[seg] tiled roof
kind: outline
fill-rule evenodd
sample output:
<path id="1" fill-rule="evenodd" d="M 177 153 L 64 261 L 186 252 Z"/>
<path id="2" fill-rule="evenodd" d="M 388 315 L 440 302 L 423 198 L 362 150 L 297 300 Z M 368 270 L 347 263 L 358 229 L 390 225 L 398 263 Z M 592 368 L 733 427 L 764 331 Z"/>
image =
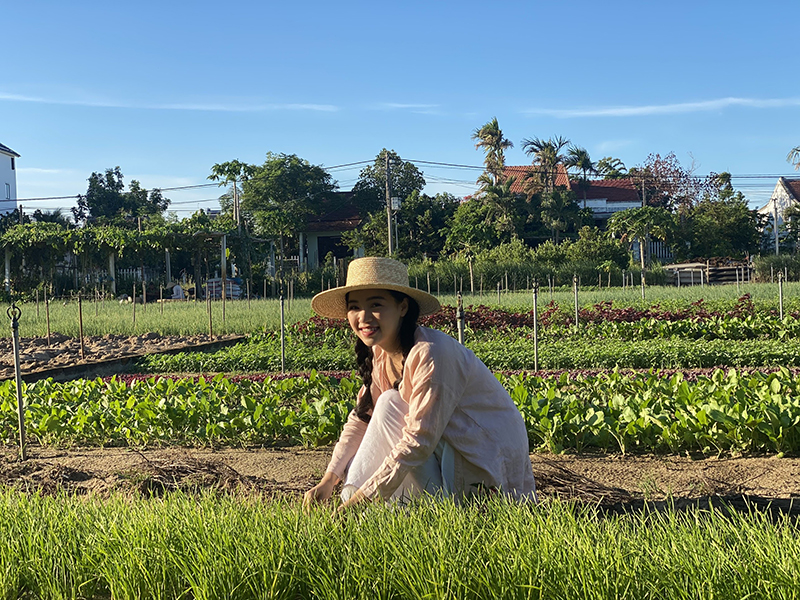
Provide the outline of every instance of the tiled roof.
<path id="1" fill-rule="evenodd" d="M 307 231 L 314 232 L 344 231 L 354 229 L 360 224 L 361 220 L 357 207 L 351 201 L 353 196 L 352 192 L 336 192 L 332 198 L 323 202 L 320 214 L 310 217 L 307 226 Z"/>
<path id="2" fill-rule="evenodd" d="M 782 178 L 785 186 L 790 193 L 794 196 L 794 199 L 800 202 L 800 179 L 792 179 Z"/>
<path id="3" fill-rule="evenodd" d="M 0 143 L 0 152 L 4 153 L 9 154 L 15 157 L 20 157 L 20 155 L 6 146 Z"/>
<path id="4" fill-rule="evenodd" d="M 589 180 L 589 185 L 586 189 L 586 200 L 605 199 L 610 202 L 641 202 L 634 182 L 630 179 L 616 179 L 614 180 Z M 516 178 L 511 187 L 512 192 L 518 194 L 524 194 L 524 184 L 526 175 L 535 167 L 531 166 L 510 166 L 505 168 L 504 174 L 508 177 L 512 176 Z M 568 180 L 568 175 L 563 165 L 559 165 L 556 181 L 556 186 L 569 187 L 579 199 L 583 200 L 583 191 L 578 180 Z"/>

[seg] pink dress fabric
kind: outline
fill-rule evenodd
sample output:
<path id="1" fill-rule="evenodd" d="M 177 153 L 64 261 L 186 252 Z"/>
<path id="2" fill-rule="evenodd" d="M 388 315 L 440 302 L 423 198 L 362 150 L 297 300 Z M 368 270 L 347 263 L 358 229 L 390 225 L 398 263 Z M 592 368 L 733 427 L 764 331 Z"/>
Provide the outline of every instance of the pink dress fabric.
<path id="1" fill-rule="evenodd" d="M 409 407 L 401 439 L 376 471 L 360 488 L 367 498 L 379 497 L 389 500 L 410 471 L 421 466 L 432 454 L 442 439 L 454 450 L 453 487 L 456 496 L 468 496 L 491 487 L 519 500 L 535 500 L 535 483 L 530 462 L 527 432 L 521 415 L 506 391 L 490 371 L 471 351 L 440 331 L 419 327 L 416 333 L 416 342 L 405 362 L 403 380 L 399 388 L 400 395 Z M 358 450 L 367 427 L 352 410 L 337 443 L 327 470 L 344 480 L 348 466 Z M 389 357 L 378 347 L 374 347 L 372 396 L 375 400 L 392 387 L 386 376 L 385 362 Z"/>

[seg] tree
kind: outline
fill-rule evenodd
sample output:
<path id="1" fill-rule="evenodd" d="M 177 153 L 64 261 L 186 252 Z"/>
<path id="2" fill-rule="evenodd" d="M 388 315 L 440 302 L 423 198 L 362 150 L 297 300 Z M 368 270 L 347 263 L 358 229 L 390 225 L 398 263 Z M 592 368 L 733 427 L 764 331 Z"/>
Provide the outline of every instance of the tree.
<path id="1" fill-rule="evenodd" d="M 642 270 L 646 265 L 646 243 L 651 236 L 665 241 L 670 240 L 676 227 L 671 213 L 662 207 L 645 206 L 640 208 L 627 209 L 613 214 L 608 220 L 608 230 L 613 234 L 620 234 L 623 240 L 632 245 L 637 240 L 640 251 L 640 261 Z"/>
<path id="2" fill-rule="evenodd" d="M 541 219 L 545 226 L 551 230 L 553 239 L 557 245 L 559 242 L 561 233 L 566 231 L 572 226 L 576 225 L 580 220 L 580 209 L 575 199 L 574 193 L 562 187 L 560 187 L 542 195 L 541 206 Z"/>
<path id="3" fill-rule="evenodd" d="M 800 146 L 795 146 L 787 155 L 787 161 L 794 165 L 795 170 L 800 170 Z"/>
<path id="4" fill-rule="evenodd" d="M 359 208 L 360 214 L 365 216 L 381 209 L 386 210 L 386 160 L 387 152 L 391 164 L 390 169 L 390 191 L 392 196 L 406 199 L 414 192 L 421 192 L 426 184 L 423 174 L 413 163 L 402 160 L 394 150 L 390 151 L 384 148 L 377 156 L 373 164 L 366 167 L 360 172 L 359 177 L 353 188 L 354 195 L 353 200 Z"/>
<path id="5" fill-rule="evenodd" d="M 595 165 L 597 174 L 601 176 L 606 180 L 622 179 L 628 176 L 628 171 L 624 164 L 620 159 L 608 156 L 599 159 Z"/>
<path id="6" fill-rule="evenodd" d="M 478 141 L 475 145 L 476 149 L 483 149 L 485 156 L 484 162 L 485 168 L 485 174 L 490 178 L 493 185 L 500 185 L 504 177 L 503 173 L 505 166 L 504 151 L 513 147 L 513 143 L 504 136 L 496 117 L 473 132 L 472 139 Z M 482 183 L 480 179 L 477 183 Z"/>
<path id="7" fill-rule="evenodd" d="M 568 168 L 573 168 L 579 171 L 582 176 L 579 182 L 579 186 L 583 192 L 583 198 L 584 202 L 583 207 L 586 208 L 586 193 L 589 186 L 588 175 L 597 173 L 595 165 L 586 149 L 573 145 L 568 148 L 567 156 L 564 164 Z"/>
<path id="8" fill-rule="evenodd" d="M 398 215 L 398 228 L 399 236 L 398 245 L 400 257 L 405 259 L 418 258 L 422 256 L 430 258 L 437 258 L 444 248 L 447 232 L 456 211 L 460 203 L 458 199 L 449 193 L 440 193 L 433 197 L 415 191 L 403 201 Z"/>
<path id="9" fill-rule="evenodd" d="M 250 168 L 250 178 L 244 181 L 241 208 L 252 215 L 257 233 L 280 241 L 281 262 L 284 258 L 284 240 L 300 233 L 307 225 L 309 216 L 317 214 L 323 202 L 331 196 L 336 187 L 329 174 L 322 167 L 313 165 L 295 155 L 275 154 L 268 152 L 264 164 Z"/>
<path id="10" fill-rule="evenodd" d="M 100 222 L 122 222 L 137 217 L 163 213 L 170 203 L 169 199 L 163 197 L 160 190 L 154 189 L 149 191 L 141 187 L 138 181 L 132 180 L 129 186 L 129 191 L 125 192 L 123 177 L 119 166 L 101 173 L 93 172 L 89 178 L 89 185 L 86 194 L 78 196 L 77 206 L 71 209 L 76 224 Z"/>
<path id="11" fill-rule="evenodd" d="M 32 217 L 35 222 L 51 223 L 55 223 L 67 228 L 71 227 L 73 224 L 66 215 L 63 214 L 62 209 L 57 208 L 51 211 L 36 209 L 33 214 Z"/>
<path id="12" fill-rule="evenodd" d="M 533 162 L 534 169 L 530 172 L 533 179 L 540 184 L 546 194 L 554 190 L 559 164 L 564 164 L 565 156 L 561 154 L 561 150 L 569 144 L 569 140 L 559 136 L 546 140 L 537 138 L 523 139 L 523 149 L 525 153 L 534 157 Z"/>
<path id="13" fill-rule="evenodd" d="M 468 198 L 458 206 L 453 216 L 452 223 L 446 236 L 445 249 L 451 252 L 458 252 L 466 250 L 472 253 L 498 245 L 502 240 L 499 232 L 492 224 L 490 215 L 491 209 L 488 204 L 476 197 Z"/>
<path id="14" fill-rule="evenodd" d="M 709 177 L 713 184 L 704 195 L 703 199 L 692 208 L 687 215 L 689 227 L 690 255 L 694 257 L 727 256 L 741 257 L 757 251 L 760 244 L 757 211 L 750 210 L 746 199 L 742 193 L 734 190 L 731 184 L 731 177 L 729 173 L 723 173 Z"/>
<path id="15" fill-rule="evenodd" d="M 579 238 L 573 243 L 568 245 L 566 252 L 566 257 L 573 261 L 585 260 L 600 264 L 609 262 L 621 269 L 626 267 L 628 263 L 628 252 L 620 240 L 611 238 L 608 233 L 594 227 L 584 226 L 579 231 Z"/>
<path id="16" fill-rule="evenodd" d="M 227 193 L 219 200 L 224 212 L 229 213 L 233 213 L 232 218 L 236 221 L 239 215 L 235 214 L 238 207 L 234 205 L 233 198 L 237 191 L 237 183 L 243 182 L 251 177 L 254 171 L 255 167 L 237 159 L 227 162 L 214 164 L 211 169 L 212 174 L 208 176 L 208 180 L 218 181 L 220 186 L 233 184 L 233 189 L 231 193 Z"/>
<path id="17" fill-rule="evenodd" d="M 661 207 L 673 212 L 684 212 L 690 209 L 700 198 L 704 188 L 703 182 L 693 175 L 694 167 L 687 169 L 683 168 L 673 152 L 663 157 L 659 154 L 650 154 L 642 166 L 634 167 L 629 170 L 628 176 L 637 181 L 644 194 L 644 203 L 649 206 Z"/>

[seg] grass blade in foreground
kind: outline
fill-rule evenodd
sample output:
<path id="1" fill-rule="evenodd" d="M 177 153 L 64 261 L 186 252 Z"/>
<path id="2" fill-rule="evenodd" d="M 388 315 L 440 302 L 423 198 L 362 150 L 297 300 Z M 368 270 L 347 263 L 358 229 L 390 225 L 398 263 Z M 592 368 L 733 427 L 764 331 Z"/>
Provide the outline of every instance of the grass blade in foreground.
<path id="1" fill-rule="evenodd" d="M 196 499 L 174 494 L 159 501 L 116 498 L 109 501 L 19 495 L 7 492 L 0 495 L 0 585 L 5 597 L 156 598 L 188 597 L 214 599 L 287 598 L 657 598 L 794 598 L 798 597 L 800 538 L 795 524 L 787 518 L 773 524 L 765 514 L 723 516 L 717 510 L 602 516 L 595 511 L 557 503 L 539 507 L 514 506 L 498 500 L 461 509 L 445 502 L 423 502 L 405 509 L 372 506 L 334 522 L 326 508 L 305 516 L 295 503 L 207 496 Z"/>

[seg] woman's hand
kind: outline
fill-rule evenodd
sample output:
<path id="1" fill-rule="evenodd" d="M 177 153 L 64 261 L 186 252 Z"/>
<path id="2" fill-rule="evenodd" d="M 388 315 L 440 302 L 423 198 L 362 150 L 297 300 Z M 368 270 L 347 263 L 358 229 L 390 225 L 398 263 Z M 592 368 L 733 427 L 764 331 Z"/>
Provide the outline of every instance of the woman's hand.
<path id="1" fill-rule="evenodd" d="M 320 483 L 313 487 L 304 494 L 303 502 L 303 506 L 307 511 L 313 504 L 327 502 L 332 496 L 333 490 L 339 479 L 336 475 L 331 472 L 327 472 L 323 477 Z"/>
<path id="2" fill-rule="evenodd" d="M 336 515 L 340 515 L 347 511 L 347 510 L 356 505 L 363 502 L 367 499 L 360 489 L 359 489 L 345 502 L 338 507 L 335 512 Z"/>

